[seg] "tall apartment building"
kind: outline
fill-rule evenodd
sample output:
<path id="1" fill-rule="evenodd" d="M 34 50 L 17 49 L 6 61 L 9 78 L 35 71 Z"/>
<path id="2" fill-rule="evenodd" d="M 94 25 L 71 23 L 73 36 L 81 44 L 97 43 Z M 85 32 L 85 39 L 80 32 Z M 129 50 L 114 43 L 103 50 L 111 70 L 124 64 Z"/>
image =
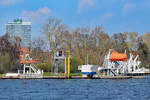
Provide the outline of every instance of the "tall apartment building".
<path id="1" fill-rule="evenodd" d="M 19 37 L 21 40 L 21 47 L 30 47 L 31 41 L 31 22 L 22 21 L 21 19 L 16 19 L 12 22 L 8 22 L 6 25 L 6 32 L 10 37 L 11 38 L 13 39 L 15 37 Z"/>

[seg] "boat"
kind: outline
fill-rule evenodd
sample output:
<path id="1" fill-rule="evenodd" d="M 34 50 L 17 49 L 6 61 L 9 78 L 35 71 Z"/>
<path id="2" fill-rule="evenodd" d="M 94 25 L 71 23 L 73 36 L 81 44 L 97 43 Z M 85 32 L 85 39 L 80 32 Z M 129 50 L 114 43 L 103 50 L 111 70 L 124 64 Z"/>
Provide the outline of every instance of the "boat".
<path id="1" fill-rule="evenodd" d="M 82 77 L 86 77 L 91 78 L 95 76 L 93 75 L 96 75 L 98 71 L 98 66 L 96 65 L 91 65 L 88 64 L 84 65 L 78 66 L 78 70 L 80 70 L 82 74 Z"/>

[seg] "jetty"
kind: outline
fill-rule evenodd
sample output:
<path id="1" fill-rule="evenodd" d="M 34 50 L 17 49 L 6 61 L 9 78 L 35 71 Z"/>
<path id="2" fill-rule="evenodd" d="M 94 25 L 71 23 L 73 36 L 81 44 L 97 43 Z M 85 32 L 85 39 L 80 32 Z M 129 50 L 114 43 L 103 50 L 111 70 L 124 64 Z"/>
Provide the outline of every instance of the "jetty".
<path id="1" fill-rule="evenodd" d="M 143 75 L 145 76 L 99 76 L 90 78 L 88 77 L 76 76 L 72 76 L 69 78 L 64 77 L 66 76 L 44 76 L 40 78 L 30 77 L 32 78 L 21 78 L 17 76 L 15 77 L 7 77 L 2 75 L 1 77 L 0 75 L 0 79 L 145 79 L 149 76 Z M 150 73 L 148 73 L 149 74 L 150 76 Z"/>

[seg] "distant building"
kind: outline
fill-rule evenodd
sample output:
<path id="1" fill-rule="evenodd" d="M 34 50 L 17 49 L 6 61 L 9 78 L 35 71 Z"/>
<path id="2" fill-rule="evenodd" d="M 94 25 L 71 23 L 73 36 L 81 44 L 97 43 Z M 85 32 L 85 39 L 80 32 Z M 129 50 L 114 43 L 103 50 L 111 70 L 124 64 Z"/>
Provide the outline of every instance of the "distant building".
<path id="1" fill-rule="evenodd" d="M 31 41 L 31 22 L 22 21 L 21 19 L 16 19 L 12 22 L 8 22 L 6 25 L 6 32 L 10 37 L 12 39 L 15 37 L 19 37 L 21 40 L 21 47 L 30 47 Z"/>

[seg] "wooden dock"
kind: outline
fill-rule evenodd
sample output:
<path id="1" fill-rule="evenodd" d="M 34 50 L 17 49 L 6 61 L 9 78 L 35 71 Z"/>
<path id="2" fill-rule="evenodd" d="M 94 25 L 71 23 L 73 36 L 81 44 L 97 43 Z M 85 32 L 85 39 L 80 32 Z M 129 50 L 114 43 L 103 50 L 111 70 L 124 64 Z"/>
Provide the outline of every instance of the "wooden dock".
<path id="1" fill-rule="evenodd" d="M 138 79 L 142 79 L 148 77 L 146 76 L 101 76 L 97 77 L 94 77 L 90 79 L 132 79 L 130 78 Z M 52 77 L 49 76 L 45 77 L 47 76 L 43 77 L 43 79 L 67 79 L 63 76 L 50 76 Z M 69 79 L 88 79 L 90 78 L 80 76 L 73 76 Z"/>
<path id="2" fill-rule="evenodd" d="M 148 77 L 146 76 L 100 76 L 98 77 L 94 77 L 90 79 L 143 79 Z M 41 79 L 66 79 L 65 76 L 43 76 L 43 78 L 38 78 Z M 88 79 L 90 78 L 79 76 L 74 76 L 70 77 L 70 79 Z M 1 78 L 0 76 L 0 79 L 21 79 L 18 77 L 6 77 L 2 76 Z M 36 78 L 31 78 L 34 79 Z"/>

